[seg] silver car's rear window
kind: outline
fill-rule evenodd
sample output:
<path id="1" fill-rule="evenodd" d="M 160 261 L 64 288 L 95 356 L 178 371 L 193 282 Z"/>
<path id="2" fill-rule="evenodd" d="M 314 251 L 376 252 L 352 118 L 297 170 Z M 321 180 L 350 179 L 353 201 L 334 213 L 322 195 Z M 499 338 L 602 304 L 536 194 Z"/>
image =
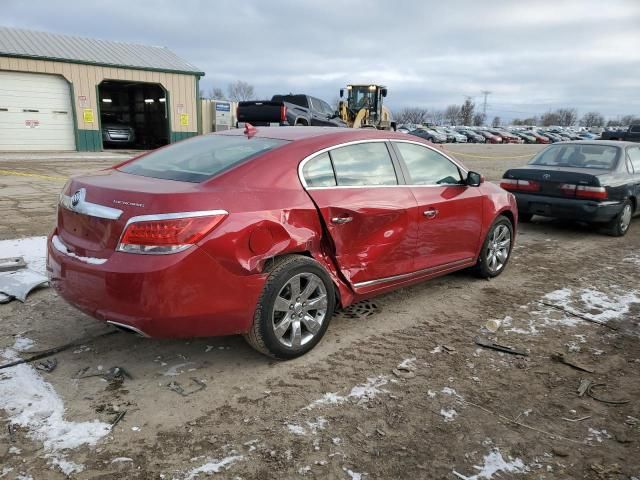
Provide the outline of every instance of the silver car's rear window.
<path id="1" fill-rule="evenodd" d="M 528 163 L 534 165 L 538 165 L 559 167 L 588 168 L 607 170 L 611 170 L 615 168 L 617 164 L 620 149 L 615 146 L 587 144 L 562 144 L 550 146 L 542 151 Z"/>
<path id="2" fill-rule="evenodd" d="M 255 156 L 287 143 L 285 140 L 255 137 L 222 135 L 204 135 L 166 147 L 150 153 L 119 168 L 123 172 L 143 176 L 164 179 L 197 183 L 204 181 L 234 166 Z"/>

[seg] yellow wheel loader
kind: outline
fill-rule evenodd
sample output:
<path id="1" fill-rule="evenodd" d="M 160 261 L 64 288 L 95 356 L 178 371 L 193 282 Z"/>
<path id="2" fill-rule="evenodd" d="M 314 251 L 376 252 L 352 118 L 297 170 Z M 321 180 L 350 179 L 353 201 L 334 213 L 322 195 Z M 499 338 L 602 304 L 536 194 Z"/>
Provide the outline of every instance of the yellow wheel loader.
<path id="1" fill-rule="evenodd" d="M 396 123 L 392 121 L 391 112 L 383 104 L 383 98 L 387 96 L 387 87 L 379 85 L 348 85 L 346 88 L 346 99 L 344 101 L 345 89 L 340 90 L 339 114 L 341 119 L 351 128 L 374 128 L 382 130 L 396 130 Z"/>

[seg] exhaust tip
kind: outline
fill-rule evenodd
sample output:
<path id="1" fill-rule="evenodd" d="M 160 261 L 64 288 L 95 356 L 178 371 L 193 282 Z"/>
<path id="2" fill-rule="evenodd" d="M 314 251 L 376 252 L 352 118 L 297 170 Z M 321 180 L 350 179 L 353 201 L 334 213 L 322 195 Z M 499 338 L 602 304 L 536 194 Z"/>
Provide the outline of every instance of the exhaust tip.
<path id="1" fill-rule="evenodd" d="M 119 330 L 128 333 L 137 335 L 145 338 L 149 338 L 151 337 L 139 329 L 132 326 L 112 321 L 107 321 L 107 323 L 113 326 Z"/>

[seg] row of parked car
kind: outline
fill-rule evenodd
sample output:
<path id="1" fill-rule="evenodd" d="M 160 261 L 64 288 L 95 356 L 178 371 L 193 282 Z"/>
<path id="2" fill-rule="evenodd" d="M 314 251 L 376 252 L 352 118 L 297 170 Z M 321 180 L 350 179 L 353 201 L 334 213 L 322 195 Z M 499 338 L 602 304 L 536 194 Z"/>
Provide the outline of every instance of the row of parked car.
<path id="1" fill-rule="evenodd" d="M 591 140 L 599 138 L 597 134 L 587 131 L 580 131 L 572 129 L 556 127 L 552 128 L 513 127 L 509 128 L 471 127 L 465 126 L 453 127 L 405 125 L 398 126 L 398 131 L 408 133 L 436 143 L 489 143 L 496 144 L 509 143 L 520 144 L 524 143 L 531 144 L 535 143 L 546 144 L 571 140 Z"/>

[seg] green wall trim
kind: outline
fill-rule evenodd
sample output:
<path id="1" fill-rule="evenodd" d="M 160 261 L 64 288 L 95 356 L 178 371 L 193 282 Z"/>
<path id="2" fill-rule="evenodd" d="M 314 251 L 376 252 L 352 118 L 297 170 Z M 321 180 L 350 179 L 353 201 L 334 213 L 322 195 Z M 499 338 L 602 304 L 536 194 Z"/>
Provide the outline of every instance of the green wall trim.
<path id="1" fill-rule="evenodd" d="M 102 151 L 102 146 L 100 130 L 93 130 L 77 129 L 77 143 L 76 147 L 78 151 Z"/>
<path id="2" fill-rule="evenodd" d="M 85 65 L 106 67 L 113 68 L 120 68 L 132 70 L 137 70 L 157 72 L 178 74 L 189 75 L 193 75 L 201 77 L 205 75 L 205 72 L 193 71 L 173 70 L 169 69 L 133 66 L 121 64 L 113 64 L 87 61 L 66 59 L 53 57 L 35 55 L 31 55 L 23 54 L 25 55 L 0 53 L 0 56 L 12 58 L 24 58 L 36 60 L 51 61 L 64 63 Z"/>
<path id="3" fill-rule="evenodd" d="M 171 131 L 170 138 L 170 143 L 173 143 L 193 137 L 198 135 L 198 133 L 196 132 L 177 132 Z"/>

